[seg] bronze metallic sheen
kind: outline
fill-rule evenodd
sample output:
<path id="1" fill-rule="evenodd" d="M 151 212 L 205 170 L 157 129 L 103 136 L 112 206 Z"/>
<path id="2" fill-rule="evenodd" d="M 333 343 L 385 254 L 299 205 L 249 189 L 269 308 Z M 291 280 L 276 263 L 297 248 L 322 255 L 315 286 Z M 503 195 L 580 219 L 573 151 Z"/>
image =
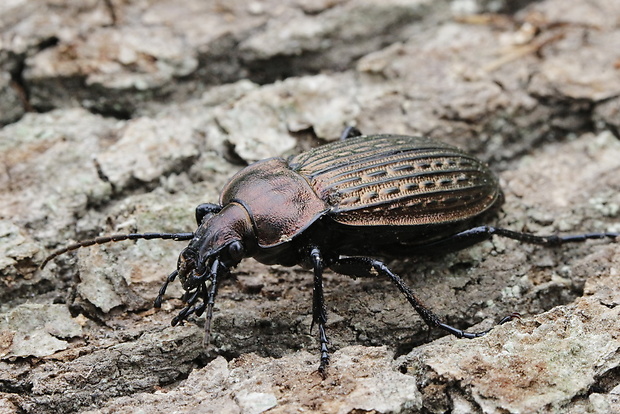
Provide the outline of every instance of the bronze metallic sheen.
<path id="1" fill-rule="evenodd" d="M 501 198 L 497 179 L 484 163 L 452 146 L 425 138 L 393 135 L 356 137 L 319 147 L 300 154 L 289 161 L 279 158 L 263 160 L 244 168 L 231 179 L 222 192 L 219 204 L 224 206 L 233 201 L 243 204 L 252 220 L 259 248 L 270 248 L 290 241 L 324 215 L 341 224 L 355 226 L 354 231 L 363 231 L 374 226 L 405 226 L 409 227 L 451 224 L 460 229 L 459 223 L 468 223 L 492 207 Z M 416 234 L 416 228 L 409 228 L 409 233 Z"/>

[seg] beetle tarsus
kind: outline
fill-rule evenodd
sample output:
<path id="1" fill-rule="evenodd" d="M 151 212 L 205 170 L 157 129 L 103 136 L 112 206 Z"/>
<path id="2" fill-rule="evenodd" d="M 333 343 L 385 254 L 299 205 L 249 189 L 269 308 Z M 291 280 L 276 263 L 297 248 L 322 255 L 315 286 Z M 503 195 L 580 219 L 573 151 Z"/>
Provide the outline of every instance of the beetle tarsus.
<path id="1" fill-rule="evenodd" d="M 485 335 L 490 332 L 493 328 L 488 329 L 484 331 L 478 332 L 467 332 L 453 327 L 449 325 L 442 323 L 438 323 L 437 327 L 459 338 L 463 338 L 470 339 L 481 337 Z M 500 320 L 496 325 L 502 325 L 515 319 L 521 319 L 521 314 L 517 312 L 513 312 Z"/>
<path id="2" fill-rule="evenodd" d="M 325 331 L 325 326 L 319 323 L 319 331 L 320 351 L 321 355 L 320 358 L 320 362 L 318 370 L 324 380 L 327 376 L 327 368 L 330 359 L 329 355 L 328 346 L 327 348 L 328 340 Z"/>
<path id="3" fill-rule="evenodd" d="M 501 319 L 498 323 L 498 325 L 502 325 L 506 323 L 515 319 L 521 319 L 521 314 L 517 312 L 514 312 L 510 314 Z"/>
<path id="4" fill-rule="evenodd" d="M 217 259 L 213 263 L 211 270 L 211 284 L 208 289 L 205 284 L 203 288 L 205 292 L 204 304 L 206 305 L 206 310 L 204 330 L 203 345 L 206 349 L 210 342 L 211 325 L 213 316 L 213 309 L 217 293 L 218 277 L 220 271 L 226 271 L 226 269 L 223 265 L 220 269 L 221 262 Z"/>
<path id="5" fill-rule="evenodd" d="M 321 355 L 320 358 L 319 371 L 324 378 L 327 376 L 326 371 L 329 360 L 328 341 L 325 329 L 325 325 L 327 321 L 326 309 L 325 307 L 323 289 L 323 276 L 324 262 L 320 251 L 316 246 L 310 249 L 310 261 L 312 265 L 314 273 L 313 296 L 313 314 L 311 326 L 311 331 L 314 324 L 318 324 L 320 351 Z"/>
<path id="6" fill-rule="evenodd" d="M 444 323 L 439 323 L 434 326 L 445 331 L 454 336 L 458 338 L 464 338 L 471 339 L 483 336 L 491 330 L 479 332 L 467 332 Z"/>
<path id="7" fill-rule="evenodd" d="M 155 300 L 154 305 L 155 308 L 160 308 L 166 291 L 169 284 L 175 280 L 178 274 L 178 270 L 175 270 L 171 273 L 170 273 L 166 280 L 161 287 L 159 291 L 158 295 Z"/>

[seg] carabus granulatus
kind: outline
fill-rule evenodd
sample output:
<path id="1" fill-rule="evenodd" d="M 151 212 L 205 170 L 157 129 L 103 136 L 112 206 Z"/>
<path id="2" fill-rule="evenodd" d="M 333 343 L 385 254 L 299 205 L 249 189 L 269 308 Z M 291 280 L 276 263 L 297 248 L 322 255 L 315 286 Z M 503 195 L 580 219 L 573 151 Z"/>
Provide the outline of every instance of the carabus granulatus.
<path id="1" fill-rule="evenodd" d="M 205 342 L 208 338 L 218 282 L 245 257 L 252 257 L 263 264 L 299 265 L 314 270 L 312 325 L 317 325 L 320 347 L 319 371 L 324 375 L 329 362 L 328 343 L 325 327 L 327 319 L 323 293 L 323 270 L 329 268 L 336 272 L 357 277 L 385 276 L 393 282 L 429 327 L 436 327 L 458 337 L 475 338 L 488 332 L 466 332 L 444 323 L 414 295 L 401 278 L 375 257 L 401 258 L 424 254 L 460 250 L 497 235 L 528 243 L 551 246 L 590 239 L 615 238 L 620 234 L 610 232 L 565 236 L 538 236 L 480 224 L 503 200 L 498 180 L 483 162 L 452 146 L 428 138 L 399 135 L 362 135 L 354 128 L 347 128 L 339 141 L 315 148 L 288 159 L 272 158 L 257 162 L 239 171 L 222 190 L 218 204 L 201 204 L 196 209 L 197 228 L 194 232 L 127 234 L 102 237 L 73 244 L 56 251 L 46 258 L 42 266 L 58 255 L 82 247 L 122 240 L 151 239 L 190 240 L 189 245 L 180 253 L 176 269 L 166 279 L 155 302 L 156 307 L 160 306 L 168 284 L 178 277 L 185 291 L 183 298 L 186 305 L 172 321 L 173 326 L 194 314 L 198 316 L 206 312 Z M 503 318 L 502 323 L 519 314 Z"/>

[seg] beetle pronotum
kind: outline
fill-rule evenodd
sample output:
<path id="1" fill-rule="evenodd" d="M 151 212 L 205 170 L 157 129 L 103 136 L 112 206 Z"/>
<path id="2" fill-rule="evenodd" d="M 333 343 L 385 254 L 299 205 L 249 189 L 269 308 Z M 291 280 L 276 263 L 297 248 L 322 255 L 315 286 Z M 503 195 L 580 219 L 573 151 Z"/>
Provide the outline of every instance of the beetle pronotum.
<path id="1" fill-rule="evenodd" d="M 122 240 L 151 239 L 190 240 L 189 245 L 180 253 L 177 268 L 167 277 L 154 304 L 160 306 L 168 284 L 178 277 L 185 291 L 183 298 L 186 305 L 171 322 L 174 326 L 194 314 L 198 316 L 206 312 L 205 342 L 209 336 L 213 307 L 219 281 L 244 258 L 251 257 L 264 264 L 299 265 L 313 270 L 314 276 L 312 311 L 312 325 L 317 324 L 320 348 L 319 370 L 324 376 L 329 362 L 328 343 L 325 327 L 327 318 L 323 294 L 323 270 L 329 268 L 341 274 L 363 277 L 385 276 L 392 281 L 429 327 L 436 327 L 458 337 L 475 338 L 488 332 L 467 332 L 446 324 L 419 300 L 401 278 L 375 257 L 404 257 L 428 253 L 460 250 L 497 235 L 528 243 L 551 246 L 591 239 L 616 238 L 619 233 L 607 232 L 565 236 L 538 236 L 480 224 L 481 219 L 501 203 L 502 195 L 497 178 L 482 161 L 454 147 L 428 138 L 397 135 L 362 135 L 354 128 L 347 128 L 340 141 L 309 150 L 289 159 L 271 158 L 254 163 L 238 172 L 222 190 L 218 204 L 201 204 L 196 209 L 197 228 L 194 232 L 126 234 L 101 237 L 76 243 L 55 251 L 44 260 L 43 266 L 58 255 L 82 247 Z M 519 315 L 514 314 L 502 319 L 501 324 Z"/>

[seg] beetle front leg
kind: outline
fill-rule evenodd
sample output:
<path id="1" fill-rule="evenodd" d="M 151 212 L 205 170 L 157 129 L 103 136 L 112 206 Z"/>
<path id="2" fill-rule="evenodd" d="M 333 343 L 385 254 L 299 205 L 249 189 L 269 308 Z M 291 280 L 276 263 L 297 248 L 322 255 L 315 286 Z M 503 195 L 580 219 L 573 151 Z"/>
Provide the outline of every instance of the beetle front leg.
<path id="1" fill-rule="evenodd" d="M 466 332 L 442 322 L 439 317 L 428 308 L 423 303 L 404 282 L 398 275 L 394 273 L 382 262 L 375 259 L 364 257 L 346 257 L 337 259 L 330 266 L 331 269 L 339 273 L 356 277 L 374 277 L 378 275 L 387 276 L 395 284 L 415 310 L 429 327 L 436 327 L 445 331 L 459 338 L 475 338 L 485 335 L 491 329 L 480 332 Z M 520 316 L 515 313 L 502 319 L 500 325 Z"/>
<path id="2" fill-rule="evenodd" d="M 198 225 L 200 226 L 206 216 L 208 215 L 217 213 L 222 210 L 222 206 L 216 204 L 210 203 L 204 203 L 197 206 L 195 212 L 196 220 Z"/>
<path id="3" fill-rule="evenodd" d="M 218 286 L 218 275 L 222 272 L 228 271 L 222 266 L 220 261 L 217 258 L 212 266 L 211 275 L 212 275 L 211 284 L 208 289 L 204 286 L 203 288 L 206 293 L 203 303 L 204 309 L 206 309 L 203 343 L 203 347 L 206 348 L 210 343 L 211 326 L 213 315 L 213 309 Z M 198 317 L 203 311 L 203 309 L 196 313 Z"/>
<path id="4" fill-rule="evenodd" d="M 329 364 L 328 341 L 325 330 L 325 326 L 327 319 L 323 290 L 323 276 L 324 262 L 321 254 L 318 248 L 313 247 L 310 252 L 310 262 L 313 268 L 314 273 L 313 296 L 313 302 L 311 330 L 315 323 L 318 324 L 320 349 L 320 362 L 318 371 L 325 379 L 327 366 Z"/>
<path id="5" fill-rule="evenodd" d="M 178 270 L 174 270 L 166 279 L 166 280 L 161 287 L 159 291 L 159 293 L 155 300 L 154 305 L 155 308 L 160 308 L 166 291 L 169 284 L 170 283 L 174 281 L 178 275 Z"/>

